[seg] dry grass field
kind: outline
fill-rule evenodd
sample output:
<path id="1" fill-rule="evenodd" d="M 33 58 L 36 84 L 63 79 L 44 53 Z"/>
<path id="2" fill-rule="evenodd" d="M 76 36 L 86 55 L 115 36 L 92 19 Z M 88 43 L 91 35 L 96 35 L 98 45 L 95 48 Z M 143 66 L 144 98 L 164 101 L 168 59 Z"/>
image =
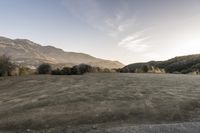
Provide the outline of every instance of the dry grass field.
<path id="1" fill-rule="evenodd" d="M 72 127 L 76 128 L 80 126 L 91 125 L 95 129 L 94 125 L 99 125 L 99 128 L 116 126 L 117 125 L 132 124 L 136 125 L 141 124 L 158 124 L 184 122 L 198 122 L 200 119 L 200 76 L 184 75 L 160 74 L 129 74 L 109 73 L 107 74 L 88 74 L 77 76 L 62 76 L 40 75 L 0 78 L 0 131 L 23 131 L 28 129 L 33 130 L 38 130 L 51 129 L 53 130 Z"/>

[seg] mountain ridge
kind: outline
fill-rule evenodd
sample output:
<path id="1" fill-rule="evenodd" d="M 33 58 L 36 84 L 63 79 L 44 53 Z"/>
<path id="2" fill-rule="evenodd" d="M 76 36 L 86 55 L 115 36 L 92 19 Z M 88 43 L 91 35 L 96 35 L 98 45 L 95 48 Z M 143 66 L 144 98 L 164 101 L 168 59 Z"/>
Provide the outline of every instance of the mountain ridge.
<path id="1" fill-rule="evenodd" d="M 65 64 L 65 66 L 68 66 L 68 64 L 75 65 L 83 63 L 104 68 L 120 68 L 124 66 L 123 64 L 118 61 L 113 61 L 97 58 L 85 53 L 67 52 L 59 48 L 57 48 L 53 46 L 47 45 L 48 46 L 43 46 L 27 39 L 12 39 L 0 36 L 0 55 L 6 54 L 4 55 L 10 56 L 15 63 L 21 64 L 29 66 L 33 66 L 37 67 L 39 64 L 44 63 L 50 63 L 54 65 L 59 64 Z"/>

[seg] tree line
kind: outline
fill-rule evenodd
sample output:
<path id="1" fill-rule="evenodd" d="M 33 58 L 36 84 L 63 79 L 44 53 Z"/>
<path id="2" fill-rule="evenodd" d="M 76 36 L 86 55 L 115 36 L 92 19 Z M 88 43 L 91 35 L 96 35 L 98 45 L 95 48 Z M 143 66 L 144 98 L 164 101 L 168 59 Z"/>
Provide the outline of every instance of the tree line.
<path id="1" fill-rule="evenodd" d="M 60 75 L 81 75 L 85 73 L 105 73 L 116 72 L 116 70 L 112 69 L 102 68 L 98 67 L 94 67 L 86 64 L 82 64 L 76 65 L 72 67 L 66 67 L 53 69 L 51 65 L 47 63 L 44 63 L 38 66 L 36 70 L 33 70 L 27 67 L 17 65 L 11 61 L 11 58 L 7 56 L 3 55 L 4 56 L 0 56 L 0 76 L 17 76 L 24 75 L 39 74 L 43 74 Z"/>
<path id="2" fill-rule="evenodd" d="M 52 69 L 51 65 L 47 63 L 42 64 L 38 66 L 37 70 L 33 70 L 29 68 L 23 66 L 17 65 L 12 62 L 10 57 L 3 55 L 1 56 L 0 57 L 0 76 L 14 76 L 23 75 L 38 74 L 42 74 L 63 75 L 80 75 L 86 73 L 108 73 L 112 72 L 125 73 L 173 73 L 178 74 L 176 73 L 185 74 L 191 73 L 200 74 L 200 55 L 195 55 L 179 57 L 173 58 L 169 60 L 165 61 L 153 61 L 145 63 L 137 63 L 128 65 L 122 68 L 116 69 L 112 69 L 102 68 L 91 66 L 87 64 L 82 64 L 76 65 L 72 67 L 67 67 Z"/>
<path id="3" fill-rule="evenodd" d="M 107 73 L 114 72 L 114 70 L 109 69 L 105 68 L 103 69 L 99 67 L 94 67 L 87 64 L 82 64 L 76 65 L 72 67 L 67 67 L 52 69 L 51 65 L 47 63 L 43 63 L 45 64 L 41 64 L 37 69 L 38 74 L 44 74 L 61 75 L 81 75 L 85 73 Z"/>

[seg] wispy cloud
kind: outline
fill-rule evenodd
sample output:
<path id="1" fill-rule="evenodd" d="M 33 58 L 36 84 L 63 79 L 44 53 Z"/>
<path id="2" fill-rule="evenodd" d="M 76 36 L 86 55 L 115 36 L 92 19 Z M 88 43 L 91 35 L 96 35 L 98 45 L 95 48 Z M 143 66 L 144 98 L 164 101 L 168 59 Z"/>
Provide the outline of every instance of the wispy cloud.
<path id="1" fill-rule="evenodd" d="M 134 15 L 130 16 L 127 16 L 127 5 L 119 5 L 119 2 L 117 2 L 116 8 L 112 9 L 112 12 L 108 11 L 109 9 L 105 10 L 105 6 L 103 6 L 100 0 L 63 0 L 65 6 L 68 10 L 70 12 L 75 16 L 81 21 L 88 24 L 90 26 L 97 30 L 102 31 L 100 32 L 105 32 L 105 34 L 110 36 L 112 37 L 116 37 L 122 33 L 125 32 L 131 28 L 129 27 L 133 27 L 136 21 L 136 17 Z M 123 4 L 125 4 L 124 1 Z M 114 5 L 111 6 L 114 7 Z"/>
<path id="2" fill-rule="evenodd" d="M 144 31 L 141 32 L 135 33 L 134 33 L 126 37 L 120 41 L 118 45 L 121 47 L 123 47 L 128 49 L 134 52 L 142 52 L 146 51 L 149 47 L 148 43 L 148 39 L 151 37 L 145 36 Z"/>
<path id="3" fill-rule="evenodd" d="M 142 52 L 146 51 L 149 47 L 148 42 L 149 37 L 145 34 L 146 30 L 139 32 L 135 32 L 133 31 L 138 31 L 137 15 L 133 13 L 131 15 L 129 8 L 130 10 L 129 5 L 112 5 L 112 9 L 106 9 L 104 4 L 104 6 L 103 6 L 100 0 L 65 0 L 65 5 L 70 12 L 80 20 L 85 23 L 97 30 L 106 33 L 103 35 L 107 35 L 117 40 L 121 39 L 120 40 L 118 44 L 120 47 L 128 49 L 134 52 Z"/>
<path id="4" fill-rule="evenodd" d="M 136 17 L 129 18 L 125 18 L 125 17 L 119 14 L 118 15 L 117 13 L 115 18 L 109 18 L 105 20 L 106 27 L 107 27 L 111 30 L 107 33 L 111 36 L 114 37 L 116 37 L 121 34 L 125 32 L 126 32 L 132 28 L 130 27 L 134 27 L 136 22 Z"/>

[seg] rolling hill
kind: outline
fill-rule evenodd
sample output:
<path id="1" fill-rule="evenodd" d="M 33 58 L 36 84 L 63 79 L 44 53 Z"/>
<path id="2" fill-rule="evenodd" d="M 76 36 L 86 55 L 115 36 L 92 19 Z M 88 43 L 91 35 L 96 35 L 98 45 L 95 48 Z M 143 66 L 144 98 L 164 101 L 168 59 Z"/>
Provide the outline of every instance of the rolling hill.
<path id="1" fill-rule="evenodd" d="M 153 61 L 141 63 L 136 63 L 130 64 L 121 69 L 122 72 L 136 72 L 134 73 L 140 72 L 144 72 L 144 69 L 148 69 L 147 71 L 151 72 L 155 72 L 178 73 L 183 73 L 181 74 L 194 73 L 199 74 L 200 68 L 200 54 L 196 54 L 192 55 L 182 56 L 177 57 L 164 61 Z"/>
<path id="2" fill-rule="evenodd" d="M 120 68 L 124 66 L 123 64 L 117 61 L 113 61 L 101 59 L 92 56 L 87 54 L 81 53 L 70 52 L 66 52 L 61 49 L 51 46 L 42 46 L 29 40 L 25 39 L 11 39 L 3 37 L 0 37 L 0 55 L 4 54 L 11 57 L 14 62 L 20 64 L 27 65 L 25 66 L 35 67 L 42 63 L 50 63 L 54 65 L 58 65 L 71 66 L 83 63 L 93 65 L 91 66 L 96 66 L 104 68 Z"/>

